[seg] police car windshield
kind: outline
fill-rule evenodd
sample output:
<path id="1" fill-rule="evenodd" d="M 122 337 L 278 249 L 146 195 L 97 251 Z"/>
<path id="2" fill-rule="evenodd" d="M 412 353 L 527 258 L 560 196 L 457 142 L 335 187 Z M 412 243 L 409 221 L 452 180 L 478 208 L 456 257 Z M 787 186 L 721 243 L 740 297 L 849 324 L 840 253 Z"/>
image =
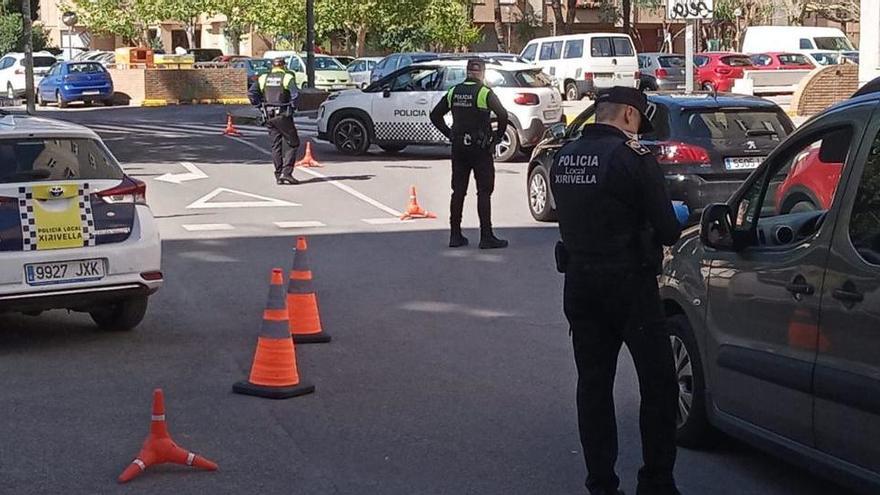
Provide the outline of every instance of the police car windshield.
<path id="1" fill-rule="evenodd" d="M 29 138 L 27 139 L 0 139 L 0 183 L 9 183 L 26 181 L 94 179 L 123 179 L 122 169 L 98 141 L 79 138 Z"/>
<path id="2" fill-rule="evenodd" d="M 334 58 L 330 57 L 315 57 L 315 70 L 345 70 L 345 67 Z"/>

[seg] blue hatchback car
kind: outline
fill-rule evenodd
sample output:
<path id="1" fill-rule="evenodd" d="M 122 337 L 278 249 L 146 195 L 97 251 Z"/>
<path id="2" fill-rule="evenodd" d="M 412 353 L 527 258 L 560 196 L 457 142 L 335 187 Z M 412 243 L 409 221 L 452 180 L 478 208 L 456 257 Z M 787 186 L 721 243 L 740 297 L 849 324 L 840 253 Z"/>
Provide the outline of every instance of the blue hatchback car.
<path id="1" fill-rule="evenodd" d="M 55 102 L 61 108 L 65 108 L 70 101 L 81 101 L 85 103 L 101 102 L 108 106 L 113 104 L 114 89 L 111 77 L 107 70 L 99 63 L 95 62 L 71 61 L 65 61 L 54 64 L 46 75 L 41 81 L 37 89 L 37 101 L 40 106 L 44 106 L 50 102 Z"/>

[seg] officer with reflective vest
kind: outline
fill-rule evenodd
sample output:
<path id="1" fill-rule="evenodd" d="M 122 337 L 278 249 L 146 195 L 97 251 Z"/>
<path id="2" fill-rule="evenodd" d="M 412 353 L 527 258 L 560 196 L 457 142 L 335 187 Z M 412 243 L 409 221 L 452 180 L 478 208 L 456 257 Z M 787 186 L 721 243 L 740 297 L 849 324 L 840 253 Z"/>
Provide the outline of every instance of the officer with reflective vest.
<path id="1" fill-rule="evenodd" d="M 470 59 L 467 64 L 467 77 L 464 82 L 451 88 L 431 112 L 430 118 L 435 127 L 452 142 L 452 192 L 450 206 L 450 247 L 467 246 L 468 240 L 462 235 L 461 224 L 464 200 L 467 192 L 471 171 L 477 184 L 478 206 L 481 234 L 480 249 L 504 248 L 508 245 L 507 241 L 494 236 L 491 221 L 491 195 L 494 189 L 495 173 L 493 158 L 494 145 L 504 136 L 508 121 L 508 114 L 494 93 L 483 84 L 486 63 L 480 59 Z M 454 122 L 451 129 L 445 122 L 444 117 L 451 109 Z M 491 125 L 491 112 L 497 116 L 497 129 L 493 131 Z"/>
<path id="2" fill-rule="evenodd" d="M 292 175 L 296 154 L 300 142 L 293 118 L 293 109 L 299 94 L 296 87 L 296 83 L 294 74 L 286 70 L 284 58 L 274 58 L 270 72 L 260 75 L 249 89 L 249 98 L 252 104 L 260 108 L 272 143 L 272 155 L 275 171 L 276 183 L 280 185 L 287 184 L 300 184 Z"/>
<path id="3" fill-rule="evenodd" d="M 644 94 L 633 88 L 615 87 L 600 93 L 596 102 L 596 124 L 584 125 L 580 137 L 562 147 L 555 155 L 549 178 L 556 205 L 562 242 L 557 245 L 557 266 L 565 274 L 564 311 L 569 322 L 578 374 L 577 397 L 580 436 L 588 474 L 586 485 L 592 495 L 620 495 L 615 465 L 618 449 L 613 387 L 620 348 L 625 342 L 635 364 L 641 396 L 640 423 L 644 466 L 638 472 L 638 495 L 679 495 L 673 476 L 679 392 L 671 347 L 657 284 L 662 245 L 671 246 L 679 239 L 681 227 L 665 187 L 664 175 L 650 151 L 638 142 L 638 134 L 651 131 L 652 126 L 645 114 L 648 105 Z"/>

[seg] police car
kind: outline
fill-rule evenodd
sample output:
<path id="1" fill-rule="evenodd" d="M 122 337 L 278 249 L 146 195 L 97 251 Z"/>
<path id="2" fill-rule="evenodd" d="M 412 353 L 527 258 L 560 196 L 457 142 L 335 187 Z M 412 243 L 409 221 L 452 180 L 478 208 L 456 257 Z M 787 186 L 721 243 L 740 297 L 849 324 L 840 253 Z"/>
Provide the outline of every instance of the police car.
<path id="1" fill-rule="evenodd" d="M 137 326 L 145 315 L 148 297 L 162 286 L 163 276 L 160 270 L 161 246 L 156 223 L 145 201 L 145 183 L 127 176 L 98 136 L 86 127 L 44 118 L 0 114 L 0 312 L 21 312 L 35 315 L 45 310 L 58 308 L 89 313 L 99 327 L 109 330 L 128 330 Z"/>
<path id="2" fill-rule="evenodd" d="M 363 90 L 344 91 L 330 96 L 320 107 L 317 120 L 318 138 L 333 143 L 340 152 L 353 155 L 365 154 L 373 143 L 387 152 L 399 152 L 409 145 L 449 145 L 448 141 L 430 122 L 429 113 L 450 88 L 465 80 L 467 58 L 455 58 L 414 64 L 399 70 L 373 83 Z M 562 119 L 561 95 L 539 68 L 526 64 L 488 60 L 485 81 L 493 90 L 509 113 L 510 123 L 503 139 L 496 147 L 495 154 L 498 161 L 510 161 L 521 151 L 528 153 L 541 139 L 547 126 Z M 447 122 L 451 124 L 451 114 L 447 114 Z"/>

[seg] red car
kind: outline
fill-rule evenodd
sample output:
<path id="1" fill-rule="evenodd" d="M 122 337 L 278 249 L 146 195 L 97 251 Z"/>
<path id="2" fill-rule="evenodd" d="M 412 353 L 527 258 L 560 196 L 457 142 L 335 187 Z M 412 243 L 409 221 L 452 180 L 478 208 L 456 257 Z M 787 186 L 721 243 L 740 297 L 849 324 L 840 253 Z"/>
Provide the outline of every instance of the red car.
<path id="1" fill-rule="evenodd" d="M 818 210 L 826 210 L 830 208 L 842 172 L 842 162 L 825 162 L 820 159 L 820 147 L 818 143 L 797 156 L 786 178 L 778 187 L 776 193 L 776 202 L 778 213 L 784 214 Z"/>
<path id="2" fill-rule="evenodd" d="M 697 69 L 698 83 L 701 88 L 711 91 L 727 92 L 731 90 L 735 79 L 743 78 L 743 71 L 755 69 L 749 57 L 743 54 L 726 52 L 706 52 L 694 56 L 694 63 Z"/>
<path id="3" fill-rule="evenodd" d="M 806 70 L 813 70 L 815 67 L 804 55 L 795 53 L 767 52 L 769 53 L 756 54 L 749 56 L 754 66 L 753 68 L 759 70 L 791 70 L 795 69 Z"/>

